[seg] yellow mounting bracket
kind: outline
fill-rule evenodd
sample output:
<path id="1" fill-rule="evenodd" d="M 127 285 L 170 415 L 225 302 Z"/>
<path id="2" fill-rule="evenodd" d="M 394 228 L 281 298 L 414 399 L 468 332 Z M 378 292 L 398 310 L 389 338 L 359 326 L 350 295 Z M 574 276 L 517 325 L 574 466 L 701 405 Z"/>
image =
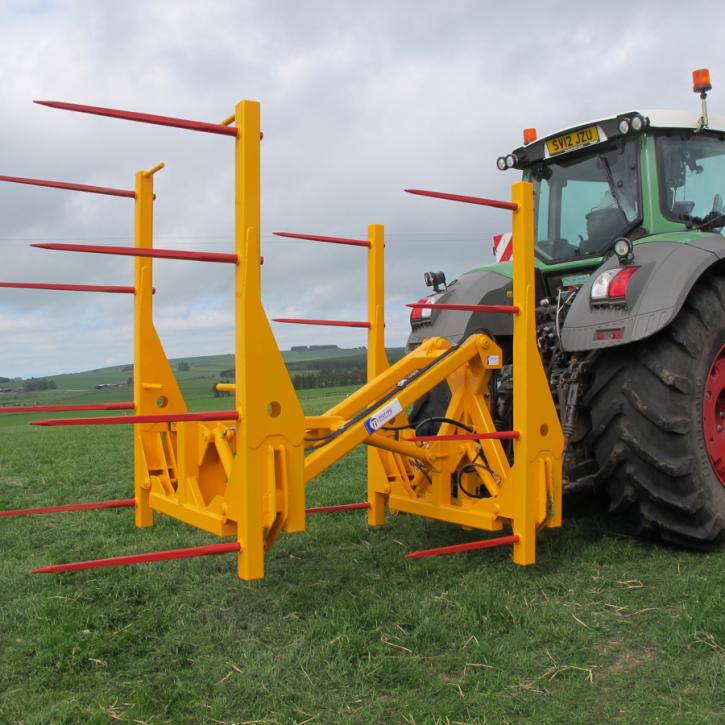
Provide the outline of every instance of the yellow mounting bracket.
<path id="1" fill-rule="evenodd" d="M 533 249 L 533 190 L 528 182 L 513 185 L 514 304 L 518 309 L 513 325 L 514 429 L 513 452 L 506 450 L 495 429 L 491 409 L 492 376 L 503 365 L 502 350 L 487 336 L 479 333 L 454 346 L 442 338 L 429 339 L 391 367 L 384 349 L 384 229 L 378 224 L 368 228 L 368 383 L 320 416 L 305 417 L 261 302 L 260 197 L 260 110 L 256 101 L 241 101 L 225 124 L 235 124 L 235 382 L 224 387 L 235 392 L 235 409 L 226 420 L 183 420 L 186 406 L 152 322 L 152 259 L 136 258 L 134 392 L 137 414 L 168 413 L 181 416 L 178 421 L 135 425 L 135 489 L 137 526 L 152 526 L 154 512 L 163 513 L 221 537 L 234 537 L 239 542 L 238 573 L 245 580 L 264 576 L 264 555 L 281 531 L 299 532 L 305 529 L 305 484 L 360 444 L 368 445 L 369 524 L 383 525 L 386 508 L 488 531 L 510 527 L 515 537 L 514 562 L 533 564 L 537 531 L 543 526 L 561 525 L 561 460 L 563 437 L 536 345 Z M 460 425 L 444 424 L 434 440 L 422 441 L 408 427 L 407 408 L 443 381 L 453 393 L 446 416 Z M 136 247 L 152 247 L 153 168 L 136 176 Z M 462 425 L 479 435 L 478 440 L 454 438 Z"/>

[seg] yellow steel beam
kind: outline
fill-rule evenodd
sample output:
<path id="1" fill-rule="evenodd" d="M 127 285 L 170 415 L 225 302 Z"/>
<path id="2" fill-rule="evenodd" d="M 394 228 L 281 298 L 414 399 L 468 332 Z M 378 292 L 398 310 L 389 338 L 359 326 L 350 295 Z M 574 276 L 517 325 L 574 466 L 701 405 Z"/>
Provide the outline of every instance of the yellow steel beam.
<path id="1" fill-rule="evenodd" d="M 389 367 L 389 362 L 385 351 L 384 294 L 384 226 L 377 224 L 371 224 L 368 228 L 368 240 L 370 244 L 368 251 L 368 320 L 370 324 L 368 332 L 367 368 L 367 381 L 371 381 Z"/>
<path id="2" fill-rule="evenodd" d="M 237 522 L 241 551 L 238 558 L 238 573 L 244 579 L 262 578 L 264 572 L 265 531 L 277 526 L 277 488 L 283 503 L 283 525 L 287 531 L 304 531 L 304 486 L 302 474 L 304 415 L 262 305 L 261 297 L 260 240 L 260 104 L 249 100 L 238 103 L 235 112 L 235 124 L 238 131 L 235 146 L 235 243 L 238 260 L 235 278 L 235 359 L 236 407 L 239 417 L 236 434 L 236 452 L 226 493 L 229 518 Z M 270 457 L 270 447 L 277 451 Z"/>
<path id="3" fill-rule="evenodd" d="M 512 516 L 514 533 L 520 537 L 518 543 L 514 544 L 514 562 L 525 566 L 535 562 L 537 526 L 545 519 L 548 498 L 556 499 L 556 489 L 561 490 L 561 456 L 563 448 L 563 435 L 537 345 L 535 312 L 536 304 L 534 253 L 534 207 L 533 184 L 520 181 L 512 186 L 512 199 L 519 207 L 513 214 L 513 304 L 519 307 L 520 313 L 514 317 L 513 344 L 513 410 L 514 428 L 521 432 L 521 437 L 514 442 L 514 460 L 513 479 L 502 493 L 501 509 Z M 550 480 L 546 479 L 547 471 L 551 473 Z"/>
<path id="4" fill-rule="evenodd" d="M 152 258 L 136 257 L 134 261 L 135 300 L 134 307 L 134 363 L 133 374 L 135 415 L 148 415 L 160 412 L 169 413 L 186 412 L 185 404 L 153 323 L 153 297 Z M 138 527 L 147 527 L 153 525 L 153 513 L 149 500 L 149 468 L 147 458 L 152 458 L 166 467 L 169 462 L 159 434 L 151 433 L 153 426 L 135 424 L 134 429 L 134 464 L 135 522 Z M 153 206 L 154 202 L 153 175 L 164 166 L 160 164 L 149 170 L 137 172 L 135 179 L 136 200 L 135 205 L 134 239 L 136 248 L 153 248 Z"/>
<path id="5" fill-rule="evenodd" d="M 370 412 L 372 416 L 396 400 L 400 410 L 403 410 L 471 359 L 481 354 L 492 344 L 486 335 L 473 335 L 444 357 L 445 352 L 450 349 L 450 343 L 441 338 L 436 338 L 425 341 L 418 350 L 411 353 L 347 399 L 355 398 L 357 410 L 351 412 L 351 416 L 367 407 L 384 394 L 394 389 L 397 383 L 408 375 L 412 364 L 415 370 L 415 364 L 427 359 L 429 353 L 438 351 L 436 364 L 413 379 L 386 403 L 382 404 Z M 363 422 L 370 416 L 366 417 L 351 425 L 319 449 L 307 455 L 304 462 L 305 481 L 308 482 L 370 436 Z M 340 406 L 336 406 L 327 414 L 339 414 Z"/>

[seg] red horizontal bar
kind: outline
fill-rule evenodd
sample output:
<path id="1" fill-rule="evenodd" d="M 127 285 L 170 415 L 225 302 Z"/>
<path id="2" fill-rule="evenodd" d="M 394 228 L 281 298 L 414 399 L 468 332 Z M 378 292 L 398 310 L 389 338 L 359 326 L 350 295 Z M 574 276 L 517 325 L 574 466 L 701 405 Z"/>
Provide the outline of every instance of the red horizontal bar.
<path id="1" fill-rule="evenodd" d="M 478 197 L 461 195 L 438 192 L 416 189 L 405 189 L 406 192 L 411 194 L 450 200 L 467 203 L 515 211 L 518 209 L 518 205 L 512 202 Z"/>
<path id="2" fill-rule="evenodd" d="M 284 232 L 274 232 L 275 236 L 294 238 L 308 240 L 345 245 L 365 247 L 370 247 L 371 243 L 366 240 L 359 240 L 346 238 L 314 235 Z"/>
<path id="3" fill-rule="evenodd" d="M 86 285 L 62 284 L 39 283 L 0 282 L 0 288 L 33 289 L 65 291 L 99 292 L 108 293 L 135 294 L 135 288 L 131 286 L 108 286 Z"/>
<path id="4" fill-rule="evenodd" d="M 66 182 L 40 179 L 6 176 L 0 176 L 0 181 L 54 188 L 78 191 L 106 195 L 122 197 L 135 198 L 135 191 Z"/>
<path id="5" fill-rule="evenodd" d="M 66 405 L 29 406 L 11 407 L 0 407 L 0 413 L 15 413 L 38 412 L 61 412 L 76 411 L 133 410 L 136 405 L 132 402 L 118 402 L 116 403 L 108 403 L 88 404 Z"/>
<path id="6" fill-rule="evenodd" d="M 237 263 L 237 255 L 223 253 L 162 249 L 115 246 L 106 246 L 75 244 L 38 243 L 29 245 L 37 248 L 61 251 L 83 252 L 138 257 L 143 257 L 225 263 Z"/>
<path id="7" fill-rule="evenodd" d="M 84 510 L 108 509 L 112 508 L 131 507 L 135 506 L 135 499 L 114 500 L 101 502 L 92 502 L 62 505 L 49 507 L 8 510 L 0 510 L 0 517 L 46 514 Z M 319 507 L 305 508 L 305 513 L 310 514 L 343 512 L 370 508 L 370 504 L 366 502 L 356 503 Z"/>
<path id="8" fill-rule="evenodd" d="M 286 318 L 272 318 L 272 321 L 280 323 L 305 324 L 323 326 L 337 326 L 344 327 L 367 328 L 371 327 L 370 323 L 366 321 L 346 321 L 330 320 L 308 319 Z"/>
<path id="9" fill-rule="evenodd" d="M 502 440 L 517 439 L 521 436 L 518 431 L 495 431 L 497 432 L 480 433 L 421 436 L 416 436 L 403 439 L 411 442 L 426 442 L 445 441 L 468 440 Z"/>
<path id="10" fill-rule="evenodd" d="M 0 510 L 0 517 L 9 517 L 57 513 L 84 510 L 90 510 L 132 507 L 135 505 L 135 500 L 131 498 L 129 499 L 114 500 L 99 502 L 90 502 L 47 507 L 6 510 Z"/>
<path id="11" fill-rule="evenodd" d="M 186 413 L 128 416 L 121 416 L 53 419 L 33 421 L 29 425 L 44 426 L 112 425 L 117 424 L 171 423 L 176 422 L 201 421 L 218 421 L 237 420 L 238 416 L 237 411 L 206 412 Z"/>
<path id="12" fill-rule="evenodd" d="M 58 109 L 92 114 L 158 125 L 167 126 L 203 132 L 237 137 L 237 129 L 229 126 L 211 123 L 158 115 L 100 107 L 55 101 L 35 100 L 34 103 Z"/>
<path id="13" fill-rule="evenodd" d="M 367 502 L 362 502 L 360 503 L 355 503 L 338 505 L 318 507 L 309 508 L 305 509 L 305 513 L 310 514 L 351 511 L 352 510 L 369 509 L 371 505 Z"/>
<path id="14" fill-rule="evenodd" d="M 483 312 L 492 313 L 500 313 L 517 314 L 520 310 L 519 306 L 509 305 L 488 305 L 462 304 L 410 303 L 405 306 L 415 309 L 437 309 L 459 311 Z"/>
<path id="15" fill-rule="evenodd" d="M 517 543 L 521 538 L 517 535 L 512 535 L 503 537 L 472 542 L 461 544 L 416 551 L 406 554 L 404 558 L 419 559 L 434 556 L 446 555 L 460 553 L 482 549 L 495 548 Z"/>
<path id="16" fill-rule="evenodd" d="M 71 572 L 89 569 L 124 566 L 133 564 L 180 559 L 237 552 L 240 551 L 240 542 L 232 542 L 169 550 L 142 554 L 114 557 L 97 560 L 93 560 L 50 566 L 32 570 L 32 574 L 43 573 L 56 573 Z"/>

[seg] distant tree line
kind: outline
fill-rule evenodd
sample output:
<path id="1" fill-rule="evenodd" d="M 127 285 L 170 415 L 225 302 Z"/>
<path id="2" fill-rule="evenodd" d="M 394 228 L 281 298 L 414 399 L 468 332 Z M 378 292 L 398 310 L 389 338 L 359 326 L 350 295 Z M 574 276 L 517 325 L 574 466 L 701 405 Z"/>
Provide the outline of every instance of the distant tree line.
<path id="1" fill-rule="evenodd" d="M 57 385 L 54 380 L 32 378 L 23 382 L 23 389 L 26 391 L 33 391 L 52 390 L 57 389 Z"/>
<path id="2" fill-rule="evenodd" d="M 351 385 L 360 385 L 366 381 L 366 369 L 355 367 L 351 368 L 330 369 L 303 373 L 298 373 L 291 376 L 293 384 L 296 389 L 307 389 L 333 387 Z"/>
<path id="3" fill-rule="evenodd" d="M 364 384 L 367 379 L 367 354 L 365 348 L 359 348 L 354 354 L 314 360 L 286 362 L 295 389 L 302 389 L 321 388 Z M 404 350 L 400 348 L 391 348 L 386 350 L 390 363 L 397 362 L 404 354 Z M 235 380 L 235 369 L 231 368 L 220 372 L 220 382 L 227 383 Z M 215 397 L 225 397 L 232 394 L 228 391 L 218 391 L 215 383 L 212 387 L 212 391 Z M 310 346 L 307 350 L 316 349 L 329 349 L 337 346 Z M 299 345 L 297 350 L 302 349 Z"/>
<path id="4" fill-rule="evenodd" d="M 366 368 L 366 352 L 362 350 L 354 355 L 349 355 L 311 361 L 291 361 L 286 363 L 288 370 L 293 371 L 328 370 L 352 368 Z"/>

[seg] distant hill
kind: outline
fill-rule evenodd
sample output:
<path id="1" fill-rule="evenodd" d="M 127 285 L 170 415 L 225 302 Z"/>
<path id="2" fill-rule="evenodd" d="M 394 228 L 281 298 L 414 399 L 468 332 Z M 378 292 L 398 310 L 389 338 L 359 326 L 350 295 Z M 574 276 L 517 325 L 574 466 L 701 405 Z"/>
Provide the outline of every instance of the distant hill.
<path id="1" fill-rule="evenodd" d="M 18 406 L 101 403 L 130 401 L 133 397 L 132 382 L 133 366 L 125 364 L 76 373 L 52 375 L 41 378 L 26 380 L 15 379 L 0 386 L 0 408 Z M 288 351 L 282 351 L 293 383 L 298 390 L 362 385 L 366 378 L 365 348 L 342 349 L 331 348 Z M 229 394 L 215 390 L 216 384 L 222 380 L 232 380 L 234 370 L 234 355 L 228 354 L 178 358 L 170 361 L 185 400 L 191 410 L 217 409 L 213 405 L 225 404 L 215 399 Z M 404 353 L 403 348 L 389 348 L 387 352 L 391 362 L 397 361 Z M 0 428 L 17 424 L 16 416 L 0 416 Z"/>
<path id="2" fill-rule="evenodd" d="M 333 346 L 311 346 L 307 349 L 296 349 L 281 352 L 291 371 L 297 372 L 318 370 L 322 367 L 328 367 L 332 361 L 337 360 L 348 362 L 353 365 L 364 359 L 366 354 L 365 348 L 340 348 Z M 88 390 L 102 385 L 106 386 L 127 383 L 133 372 L 131 363 L 69 374 L 49 375 L 45 378 L 54 381 L 58 390 L 75 391 Z M 230 354 L 175 358 L 170 361 L 179 382 L 219 377 L 222 372 L 228 371 L 234 367 L 234 356 Z M 389 348 L 388 352 L 392 361 L 400 358 L 403 353 L 403 348 Z"/>

